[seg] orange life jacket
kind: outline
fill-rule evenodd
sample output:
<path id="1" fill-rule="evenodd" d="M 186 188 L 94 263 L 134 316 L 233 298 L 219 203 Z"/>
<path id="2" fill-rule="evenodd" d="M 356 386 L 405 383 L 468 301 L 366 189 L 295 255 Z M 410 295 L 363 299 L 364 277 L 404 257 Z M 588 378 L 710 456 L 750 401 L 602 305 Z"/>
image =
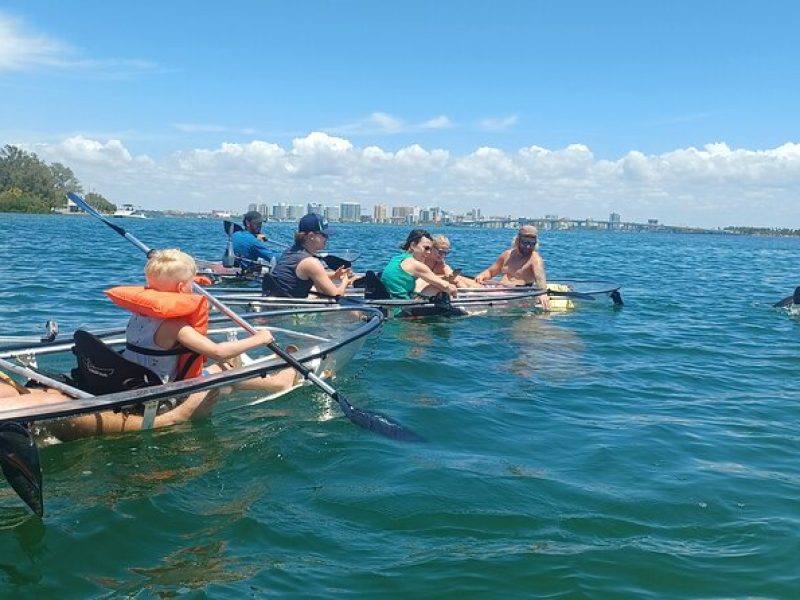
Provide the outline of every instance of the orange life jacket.
<path id="1" fill-rule="evenodd" d="M 143 316 L 158 319 L 180 318 L 199 332 L 205 335 L 208 330 L 208 312 L 207 299 L 200 295 L 158 291 L 140 286 L 118 286 L 105 291 L 106 295 L 117 305 L 130 311 Z M 178 372 L 182 373 L 187 367 L 187 363 L 191 363 L 182 379 L 188 379 L 200 376 L 203 369 L 204 357 L 197 358 L 197 354 L 186 349 L 186 353 L 181 354 L 178 361 Z"/>

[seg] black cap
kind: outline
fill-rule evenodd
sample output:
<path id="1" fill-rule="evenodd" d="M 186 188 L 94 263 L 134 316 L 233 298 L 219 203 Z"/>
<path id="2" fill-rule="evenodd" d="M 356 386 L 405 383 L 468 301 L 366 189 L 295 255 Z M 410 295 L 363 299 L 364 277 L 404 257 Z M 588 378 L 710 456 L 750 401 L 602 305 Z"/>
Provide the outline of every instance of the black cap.
<path id="1" fill-rule="evenodd" d="M 243 217 L 243 223 L 246 224 L 249 222 L 263 222 L 263 218 L 260 212 L 256 211 L 248 211 Z"/>
<path id="2" fill-rule="evenodd" d="M 335 230 L 328 226 L 328 221 L 320 215 L 315 213 L 309 213 L 300 219 L 298 226 L 298 232 L 320 232 L 329 236 L 334 234 Z"/>

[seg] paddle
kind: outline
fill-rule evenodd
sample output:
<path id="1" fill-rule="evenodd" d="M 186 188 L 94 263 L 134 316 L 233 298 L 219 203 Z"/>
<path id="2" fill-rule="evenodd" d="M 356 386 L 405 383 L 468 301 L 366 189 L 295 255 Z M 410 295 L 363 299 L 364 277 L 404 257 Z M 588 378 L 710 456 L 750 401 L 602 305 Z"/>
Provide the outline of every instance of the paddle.
<path id="1" fill-rule="evenodd" d="M 346 417 L 355 424 L 389 438 L 406 441 L 424 441 L 417 434 L 383 415 L 363 410 L 352 405 L 345 397 L 279 346 L 274 341 L 266 345 L 279 357 L 338 403 Z M 77 194 L 69 193 L 68 197 L 78 206 L 86 212 L 99 219 L 148 255 L 152 250 L 134 236 L 99 213 Z M 252 335 L 256 333 L 255 328 L 205 289 L 193 283 L 193 290 L 202 295 L 223 314 Z"/>
<path id="2" fill-rule="evenodd" d="M 773 307 L 780 308 L 791 306 L 793 304 L 800 305 L 800 285 L 794 291 L 792 295 L 788 296 L 777 302 L 773 304 Z"/>
<path id="3" fill-rule="evenodd" d="M 360 253 L 351 253 L 345 258 L 333 255 L 326 252 L 316 254 L 316 257 L 325 263 L 328 268 L 335 271 L 341 267 L 350 268 L 355 260 L 360 257 Z M 224 221 L 224 228 L 227 235 L 231 235 L 236 232 L 245 230 L 243 226 L 231 221 Z M 269 239 L 264 239 L 265 242 L 284 249 L 288 249 L 291 245 Z"/>
<path id="4" fill-rule="evenodd" d="M 0 422 L 0 467 L 10 485 L 37 516 L 42 517 L 44 510 L 42 491 L 43 486 L 38 449 L 32 436 L 28 429 L 14 421 Z M 93 396 L 83 391 L 1 358 L 0 367 L 7 371 L 38 382 L 76 398 L 89 398 Z"/>
<path id="5" fill-rule="evenodd" d="M 235 256 L 233 248 L 232 235 L 235 230 L 233 227 L 229 227 L 229 225 L 234 225 L 232 222 L 226 221 L 224 222 L 225 232 L 228 238 L 228 239 L 222 261 L 223 266 L 227 268 L 231 268 L 235 266 Z"/>
<path id="6" fill-rule="evenodd" d="M 44 513 L 42 486 L 42 475 L 38 450 L 30 432 L 17 422 L 1 422 L 0 427 L 0 468 L 13 489 L 40 519 Z"/>

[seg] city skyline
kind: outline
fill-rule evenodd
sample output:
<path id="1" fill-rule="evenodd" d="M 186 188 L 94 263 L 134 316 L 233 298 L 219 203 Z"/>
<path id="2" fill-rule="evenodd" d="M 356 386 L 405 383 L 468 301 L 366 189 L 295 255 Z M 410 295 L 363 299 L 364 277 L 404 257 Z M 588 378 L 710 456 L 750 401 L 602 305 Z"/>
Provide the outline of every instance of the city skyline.
<path id="1" fill-rule="evenodd" d="M 209 2 L 176 0 L 165 11 L 148 4 L 62 4 L 38 0 L 8 0 L 0 13 L 0 80 L 4 101 L 0 140 L 71 168 L 87 189 L 120 204 L 129 203 L 152 209 L 221 209 L 284 198 L 337 206 L 344 202 L 420 205 L 429 203 L 457 213 L 476 206 L 486 213 L 560 213 L 602 220 L 615 210 L 638 222 L 651 218 L 697 226 L 800 226 L 800 115 L 796 109 L 800 83 L 795 75 L 800 49 L 793 40 L 800 4 L 778 0 L 768 10 L 754 3 L 733 3 L 722 13 L 714 3 L 634 3 L 602 5 L 586 0 L 562 4 L 506 0 L 494 5 L 468 0 L 457 7 L 415 0 L 400 4 L 310 0 L 302 5 L 242 1 L 234 12 Z"/>
<path id="2" fill-rule="evenodd" d="M 246 212 L 257 211 L 266 221 L 291 222 L 299 220 L 303 215 L 310 213 L 320 214 L 333 223 L 365 223 L 407 225 L 451 225 L 501 227 L 509 227 L 525 223 L 532 223 L 544 229 L 568 229 L 577 228 L 618 230 L 670 228 L 675 226 L 661 224 L 657 218 L 649 218 L 646 223 L 623 221 L 621 215 L 615 212 L 610 213 L 607 221 L 588 218 L 578 218 L 549 214 L 543 216 L 521 215 L 484 215 L 480 209 L 473 208 L 462 214 L 445 211 L 439 207 L 393 206 L 377 203 L 371 212 L 362 213 L 362 207 L 357 203 L 344 203 L 339 206 L 326 206 L 320 203 L 296 204 L 279 203 L 270 205 L 250 203 L 246 208 Z M 227 212 L 213 211 L 212 216 L 227 218 L 233 214 Z"/>

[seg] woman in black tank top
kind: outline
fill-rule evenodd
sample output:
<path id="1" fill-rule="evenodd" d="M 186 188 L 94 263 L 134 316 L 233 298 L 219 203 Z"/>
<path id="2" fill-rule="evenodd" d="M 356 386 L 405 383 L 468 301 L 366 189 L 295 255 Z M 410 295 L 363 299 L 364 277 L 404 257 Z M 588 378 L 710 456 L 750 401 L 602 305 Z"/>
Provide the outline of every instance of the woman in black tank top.
<path id="1" fill-rule="evenodd" d="M 262 290 L 265 295 L 300 298 L 306 298 L 313 286 L 322 296 L 342 296 L 353 277 L 349 269 L 342 267 L 336 270 L 332 275 L 328 274 L 320 260 L 314 256 L 325 247 L 328 237 L 335 232 L 329 227 L 326 220 L 318 214 L 311 213 L 300 219 L 294 245 L 286 250 L 270 273 L 263 278 Z M 337 285 L 331 280 L 336 279 L 341 282 Z"/>

